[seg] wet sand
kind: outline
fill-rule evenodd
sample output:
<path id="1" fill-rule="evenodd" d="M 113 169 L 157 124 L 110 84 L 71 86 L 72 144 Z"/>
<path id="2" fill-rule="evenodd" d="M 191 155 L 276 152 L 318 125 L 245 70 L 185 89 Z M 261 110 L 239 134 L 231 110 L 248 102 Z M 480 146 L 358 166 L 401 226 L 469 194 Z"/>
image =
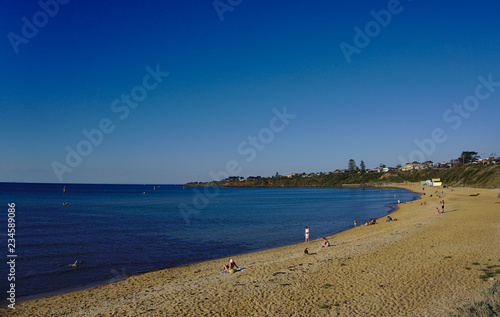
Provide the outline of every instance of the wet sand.
<path id="1" fill-rule="evenodd" d="M 389 223 L 382 217 L 376 225 L 362 226 L 328 237 L 329 242 L 338 245 L 320 249 L 320 240 L 234 257 L 235 262 L 245 270 L 232 274 L 221 274 L 221 267 L 229 258 L 210 261 L 133 276 L 124 281 L 69 293 L 16 303 L 15 310 L 1 308 L 1 316 L 437 316 L 446 315 L 451 308 L 478 297 L 481 290 L 489 286 L 492 280 L 479 278 L 487 266 L 500 265 L 500 201 L 497 190 L 459 188 L 439 190 L 440 198 L 436 197 L 435 189 L 426 187 L 424 197 L 411 203 L 400 204 L 398 210 L 390 215 L 397 220 Z M 421 184 L 395 185 L 422 193 Z M 434 215 L 435 210 L 441 199 L 445 200 L 445 213 Z M 303 253 L 307 246 L 309 255 Z"/>

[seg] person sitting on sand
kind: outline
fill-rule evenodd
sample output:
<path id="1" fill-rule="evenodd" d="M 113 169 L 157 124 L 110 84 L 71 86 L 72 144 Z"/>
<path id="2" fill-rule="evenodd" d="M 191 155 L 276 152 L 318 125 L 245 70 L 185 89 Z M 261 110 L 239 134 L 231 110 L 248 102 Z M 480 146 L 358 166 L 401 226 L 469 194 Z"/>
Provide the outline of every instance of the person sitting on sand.
<path id="1" fill-rule="evenodd" d="M 388 216 L 387 217 L 387 222 L 391 222 L 392 221 L 392 217 Z"/>
<path id="2" fill-rule="evenodd" d="M 323 242 L 321 246 L 322 247 L 329 247 L 330 245 L 329 241 L 325 238 L 327 237 L 323 237 Z"/>
<path id="3" fill-rule="evenodd" d="M 230 259 L 229 263 L 224 265 L 223 267 L 223 271 L 221 272 L 233 273 L 237 270 L 234 268 L 239 268 L 233 260 L 234 259 Z"/>
<path id="4" fill-rule="evenodd" d="M 365 220 L 364 226 L 368 226 L 369 225 L 368 220 Z"/>

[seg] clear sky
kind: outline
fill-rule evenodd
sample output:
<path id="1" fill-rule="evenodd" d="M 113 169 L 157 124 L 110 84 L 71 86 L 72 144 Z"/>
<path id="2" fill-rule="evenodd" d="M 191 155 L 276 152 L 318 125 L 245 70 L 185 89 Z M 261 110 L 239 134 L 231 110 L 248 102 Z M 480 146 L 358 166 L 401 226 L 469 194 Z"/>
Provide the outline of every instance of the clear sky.
<path id="1" fill-rule="evenodd" d="M 448 161 L 466 151 L 500 155 L 499 129 L 500 107 L 500 2 L 495 0 L 471 1 L 392 0 L 388 1 L 264 1 L 236 0 L 198 1 L 180 0 L 158 1 L 87 1 L 65 0 L 17 1 L 7 0 L 0 13 L 0 29 L 4 39 L 0 43 L 0 182 L 119 183 L 175 184 L 191 181 L 210 181 L 213 175 L 268 176 L 293 172 L 324 172 L 346 168 L 350 158 L 371 168 L 384 164 L 392 166 L 412 161 Z"/>

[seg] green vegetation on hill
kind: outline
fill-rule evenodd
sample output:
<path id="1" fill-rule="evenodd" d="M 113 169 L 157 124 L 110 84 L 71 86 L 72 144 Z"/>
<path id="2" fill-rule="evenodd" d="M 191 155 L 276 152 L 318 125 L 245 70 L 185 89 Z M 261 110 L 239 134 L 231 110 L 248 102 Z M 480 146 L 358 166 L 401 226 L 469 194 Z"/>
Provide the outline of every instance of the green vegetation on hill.
<path id="1" fill-rule="evenodd" d="M 489 188 L 500 188 L 500 165 L 491 164 L 483 166 L 482 164 L 461 164 L 451 168 L 439 169 L 429 169 L 409 171 L 392 171 L 385 173 L 371 173 L 363 171 L 350 171 L 337 173 L 299 174 L 289 178 L 284 176 L 276 176 L 267 178 L 257 177 L 250 177 L 244 180 L 236 177 L 216 182 L 200 183 L 188 183 L 187 186 L 210 186 L 233 187 L 336 187 L 355 184 L 364 185 L 373 185 L 386 183 L 417 182 L 428 180 L 435 178 L 440 178 L 444 185 L 453 186 L 467 186 Z"/>

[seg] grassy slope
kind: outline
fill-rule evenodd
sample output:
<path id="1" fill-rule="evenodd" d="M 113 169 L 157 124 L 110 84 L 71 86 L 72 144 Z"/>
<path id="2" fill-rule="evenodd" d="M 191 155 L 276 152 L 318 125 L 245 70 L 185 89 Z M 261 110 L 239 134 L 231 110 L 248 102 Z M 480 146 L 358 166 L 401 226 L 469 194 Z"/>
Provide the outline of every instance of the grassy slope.
<path id="1" fill-rule="evenodd" d="M 403 181 L 415 182 L 424 181 L 433 178 L 440 178 L 445 185 L 454 186 L 468 186 L 488 188 L 500 188 L 500 165 L 465 164 L 456 166 L 448 169 L 430 169 L 418 171 L 379 173 L 355 173 L 332 174 L 328 175 L 324 174 L 310 177 L 303 177 L 299 175 L 292 178 L 280 177 L 261 178 L 261 179 L 230 182 L 225 181 L 206 183 L 191 183 L 186 185 L 198 186 L 202 185 L 236 187 L 333 187 L 351 184 L 362 184 L 366 185 L 375 184 L 405 182 Z"/>

